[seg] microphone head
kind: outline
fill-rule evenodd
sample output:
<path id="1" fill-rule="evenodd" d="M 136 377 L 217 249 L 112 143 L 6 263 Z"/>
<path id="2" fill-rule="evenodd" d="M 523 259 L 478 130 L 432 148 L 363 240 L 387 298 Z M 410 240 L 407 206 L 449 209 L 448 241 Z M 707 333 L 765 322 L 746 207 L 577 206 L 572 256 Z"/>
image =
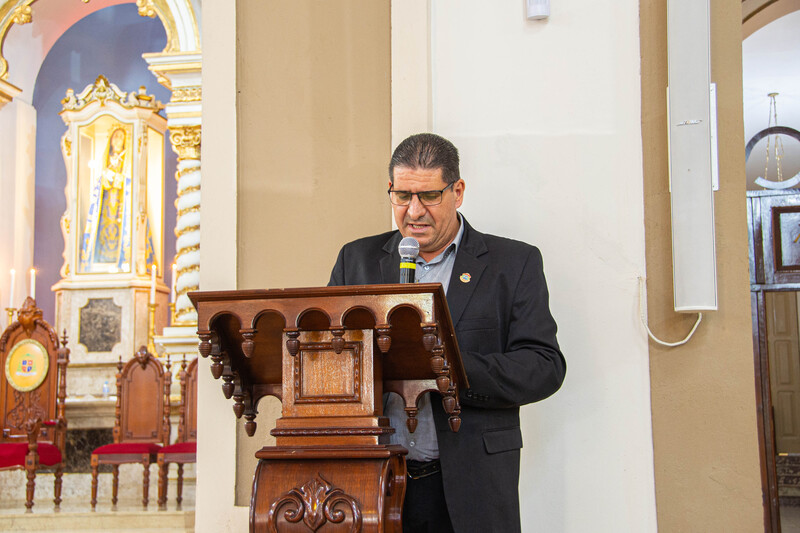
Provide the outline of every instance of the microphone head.
<path id="1" fill-rule="evenodd" d="M 399 253 L 402 258 L 407 258 L 416 259 L 419 253 L 419 242 L 415 238 L 411 237 L 405 237 L 400 241 L 398 248 Z"/>

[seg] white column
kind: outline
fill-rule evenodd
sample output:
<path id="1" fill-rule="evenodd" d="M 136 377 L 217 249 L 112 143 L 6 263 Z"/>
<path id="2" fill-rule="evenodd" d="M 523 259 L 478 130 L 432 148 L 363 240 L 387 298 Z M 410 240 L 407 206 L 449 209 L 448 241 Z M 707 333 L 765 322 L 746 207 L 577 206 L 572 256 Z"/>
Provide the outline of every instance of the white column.
<path id="1" fill-rule="evenodd" d="M 201 68 L 202 54 L 197 50 L 179 53 L 171 52 L 147 54 L 143 56 L 160 82 L 172 91 L 171 101 L 165 106 L 172 149 L 179 156 L 176 175 L 177 187 L 176 256 L 177 271 L 175 308 L 171 322 L 172 328 L 165 329 L 163 337 L 180 337 L 193 336 L 197 320 L 196 312 L 186 293 L 199 290 L 200 247 L 201 163 L 200 159 L 202 95 L 201 80 Z M 158 339 L 157 343 L 161 344 L 167 351 L 173 352 L 168 346 L 173 343 L 168 339 Z M 185 351 L 185 347 L 174 347 L 180 352 Z M 196 349 L 196 337 L 193 341 Z"/>
<path id="2" fill-rule="evenodd" d="M 175 262 L 177 266 L 176 298 L 173 325 L 197 325 L 197 314 L 186 293 L 199 290 L 200 250 L 200 224 L 201 182 L 200 141 L 201 127 L 198 125 L 178 127 L 171 130 L 171 140 L 173 149 L 179 155 L 178 168 L 176 173 L 178 198 L 176 203 L 177 211 L 177 221 L 175 231 L 177 237 Z"/>

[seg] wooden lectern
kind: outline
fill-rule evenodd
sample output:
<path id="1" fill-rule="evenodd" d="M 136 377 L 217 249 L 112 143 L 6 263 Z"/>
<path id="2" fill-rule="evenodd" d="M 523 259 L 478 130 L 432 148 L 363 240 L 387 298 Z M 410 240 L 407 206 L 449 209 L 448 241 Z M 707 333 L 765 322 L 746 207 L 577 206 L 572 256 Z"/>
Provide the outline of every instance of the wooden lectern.
<path id="1" fill-rule="evenodd" d="M 405 400 L 408 430 L 416 429 L 417 401 L 425 391 L 439 391 L 452 431 L 458 431 L 460 424 L 459 389 L 468 387 L 443 289 L 439 283 L 356 286 L 271 290 L 255 290 L 189 293 L 189 297 L 197 309 L 201 356 L 211 357 L 213 377 L 222 379 L 223 394 L 234 401 L 233 410 L 237 417 L 245 416 L 245 431 L 254 435 L 258 400 L 269 394 L 282 400 L 282 414 L 271 433 L 276 439 L 276 446 L 266 446 L 256 453 L 259 461 L 254 478 L 250 509 L 250 532 L 327 531 L 401 532 L 401 510 L 406 484 L 405 448 L 387 443 L 394 430 L 383 415 L 382 393 L 395 392 Z"/>

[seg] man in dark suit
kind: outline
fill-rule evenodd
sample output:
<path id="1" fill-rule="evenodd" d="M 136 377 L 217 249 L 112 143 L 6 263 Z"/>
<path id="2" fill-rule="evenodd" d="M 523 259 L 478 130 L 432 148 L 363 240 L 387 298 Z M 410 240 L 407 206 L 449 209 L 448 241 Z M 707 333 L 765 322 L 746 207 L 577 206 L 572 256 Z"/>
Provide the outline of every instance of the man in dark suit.
<path id="1" fill-rule="evenodd" d="M 537 248 L 524 243 L 475 231 L 457 211 L 464 198 L 465 182 L 460 178 L 458 151 L 448 140 L 433 134 L 417 134 L 406 139 L 396 148 L 389 166 L 389 194 L 398 231 L 360 239 L 342 247 L 332 273 L 329 285 L 397 283 L 400 259 L 398 245 L 402 237 L 415 237 L 420 245 L 416 281 L 443 283 L 470 387 L 460 394 L 462 428 L 458 433 L 451 432 L 441 402 L 427 394 L 421 402 L 417 430 L 410 434 L 405 427 L 402 402 L 388 396 L 384 410 L 396 431 L 394 442 L 407 447 L 409 476 L 403 512 L 404 532 L 511 532 L 520 530 L 518 485 L 521 441 L 519 406 L 544 399 L 560 388 L 567 367 L 556 339 L 556 325 L 550 311 L 541 255 Z"/>

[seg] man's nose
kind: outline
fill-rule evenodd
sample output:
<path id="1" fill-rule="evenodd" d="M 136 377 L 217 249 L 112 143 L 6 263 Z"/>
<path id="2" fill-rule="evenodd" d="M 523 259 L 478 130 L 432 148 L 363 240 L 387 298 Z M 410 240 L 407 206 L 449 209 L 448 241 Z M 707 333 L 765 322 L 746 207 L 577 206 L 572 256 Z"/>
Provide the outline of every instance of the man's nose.
<path id="1" fill-rule="evenodd" d="M 407 210 L 408 214 L 413 218 L 416 219 L 424 215 L 426 211 L 426 207 L 422 204 L 417 194 L 413 194 Z"/>

